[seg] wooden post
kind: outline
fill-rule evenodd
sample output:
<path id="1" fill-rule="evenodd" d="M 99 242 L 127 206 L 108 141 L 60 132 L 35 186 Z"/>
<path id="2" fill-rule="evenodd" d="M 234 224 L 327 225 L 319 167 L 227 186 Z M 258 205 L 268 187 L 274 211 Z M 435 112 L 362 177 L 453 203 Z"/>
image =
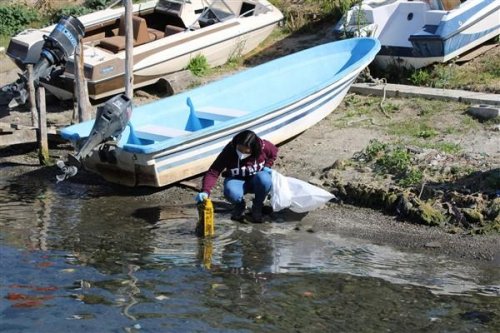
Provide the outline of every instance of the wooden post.
<path id="1" fill-rule="evenodd" d="M 126 47 L 126 53 L 125 76 L 125 93 L 128 98 L 132 99 L 133 97 L 133 34 L 132 10 L 133 10 L 132 4 L 132 0 L 123 0 L 125 8 L 125 25 Z"/>
<path id="2" fill-rule="evenodd" d="M 39 122 L 38 126 L 39 136 L 39 153 L 38 153 L 40 164 L 45 165 L 50 165 L 49 157 L 48 140 L 47 134 L 46 113 L 45 90 L 43 86 L 39 86 L 37 90 L 37 94 L 39 113 Z"/>
<path id="3" fill-rule="evenodd" d="M 80 36 L 79 42 L 75 50 L 74 60 L 75 62 L 75 86 L 77 89 L 76 93 L 77 97 L 78 121 L 83 122 L 91 119 L 91 106 L 89 101 L 88 92 L 87 82 L 85 78 L 84 71 L 84 57 L 83 42 Z"/>
<path id="4" fill-rule="evenodd" d="M 27 65 L 28 75 L 28 89 L 30 106 L 31 116 L 31 124 L 33 127 L 37 127 L 39 122 L 38 117 L 38 113 L 36 103 L 36 94 L 34 85 L 33 74 L 33 67 L 32 63 Z"/>

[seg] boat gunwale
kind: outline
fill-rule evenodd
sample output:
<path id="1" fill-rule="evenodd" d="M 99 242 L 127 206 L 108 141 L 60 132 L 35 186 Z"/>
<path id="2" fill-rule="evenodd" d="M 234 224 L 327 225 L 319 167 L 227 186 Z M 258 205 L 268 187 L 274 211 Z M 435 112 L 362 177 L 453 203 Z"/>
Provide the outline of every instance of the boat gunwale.
<path id="1" fill-rule="evenodd" d="M 265 117 L 272 118 L 276 112 L 281 111 L 285 108 L 318 93 L 336 83 L 340 83 L 353 75 L 359 74 L 358 70 L 352 70 L 357 67 L 364 68 L 371 62 L 378 52 L 380 48 L 380 43 L 377 39 L 366 37 L 359 37 L 359 38 L 333 42 L 316 46 L 290 55 L 291 56 L 302 54 L 306 52 L 313 52 L 314 49 L 322 48 L 326 48 L 333 43 L 337 43 L 354 44 L 350 51 L 352 52 L 358 43 L 374 43 L 368 52 L 352 63 L 324 81 L 315 86 L 301 92 L 299 96 L 291 96 L 287 105 L 285 101 L 280 101 L 280 105 L 268 105 L 266 108 L 257 110 L 246 115 L 225 122 L 217 129 L 210 127 L 194 132 L 188 136 L 175 138 L 149 145 L 148 149 L 144 149 L 144 145 L 125 144 L 118 148 L 130 153 L 151 155 L 172 153 L 180 149 L 184 149 L 186 145 L 201 141 L 205 138 L 215 136 L 218 132 L 226 130 L 236 124 L 248 124 L 256 119 Z M 233 75 L 225 79 L 249 74 L 245 74 L 260 66 L 269 66 L 273 65 L 282 58 L 278 58 L 269 62 Z M 186 96 L 194 90 L 201 89 L 207 86 L 202 86 L 180 94 L 178 98 Z M 222 80 L 209 83 L 209 85 L 216 84 Z M 361 64 L 366 63 L 366 66 Z"/>

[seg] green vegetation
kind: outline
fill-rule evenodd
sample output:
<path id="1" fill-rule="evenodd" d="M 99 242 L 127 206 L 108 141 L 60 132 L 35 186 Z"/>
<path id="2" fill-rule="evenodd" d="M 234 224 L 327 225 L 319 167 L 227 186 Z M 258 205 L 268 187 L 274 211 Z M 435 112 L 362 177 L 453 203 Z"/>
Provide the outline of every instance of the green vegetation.
<path id="1" fill-rule="evenodd" d="M 438 64 L 425 68 L 416 70 L 408 77 L 411 84 L 422 86 L 426 86 L 440 88 L 474 90 L 481 91 L 485 90 L 495 93 L 500 93 L 500 88 L 498 85 L 500 78 L 500 56 L 494 56 L 492 57 L 483 57 L 479 58 L 474 66 L 470 65 L 464 65 L 460 66 L 454 63 L 446 64 Z"/>
<path id="2" fill-rule="evenodd" d="M 413 186 L 419 184 L 423 181 L 424 177 L 424 175 L 422 171 L 416 167 L 410 167 L 403 176 L 402 178 L 397 181 L 397 184 L 404 187 L 408 187 Z"/>
<path id="3" fill-rule="evenodd" d="M 38 22 L 40 20 L 40 16 L 37 10 L 23 5 L 16 4 L 12 5 L 0 5 L 0 35 L 4 37 L 7 36 L 11 36 L 21 31 L 27 27 L 34 22 Z"/>
<path id="4" fill-rule="evenodd" d="M 312 29 L 315 22 L 336 22 L 353 4 L 360 0 L 304 0 L 305 5 L 301 4 L 296 5 L 284 0 L 270 0 L 271 3 L 281 10 L 284 16 L 284 29 L 287 33 L 291 33 L 301 31 L 309 31 Z"/>
<path id="5" fill-rule="evenodd" d="M 376 165 L 380 166 L 384 170 L 390 173 L 397 175 L 403 173 L 407 171 L 411 163 L 411 159 L 410 155 L 405 148 L 401 147 L 396 147 L 395 149 L 388 151 L 383 155 L 376 160 Z"/>
<path id="6" fill-rule="evenodd" d="M 53 7 L 49 1 L 44 8 L 38 8 L 30 7 L 24 4 L 0 4 L 0 46 L 6 47 L 11 37 L 23 30 L 27 28 L 37 28 L 49 25 L 58 22 L 61 17 L 70 15 L 79 16 L 98 10 L 103 9 L 113 1 L 111 0 L 86 0 L 83 5 L 71 5 L 60 7 Z"/>
<path id="7" fill-rule="evenodd" d="M 191 59 L 187 67 L 187 69 L 191 71 L 194 75 L 199 76 L 203 76 L 209 74 L 210 70 L 210 67 L 207 60 L 205 56 L 204 56 L 200 54 L 192 58 Z"/>
<path id="8" fill-rule="evenodd" d="M 384 153 L 387 148 L 387 144 L 383 143 L 376 139 L 371 139 L 373 140 L 370 140 L 369 144 L 365 149 L 365 154 L 368 162 L 369 161 L 375 160 L 379 157 Z"/>

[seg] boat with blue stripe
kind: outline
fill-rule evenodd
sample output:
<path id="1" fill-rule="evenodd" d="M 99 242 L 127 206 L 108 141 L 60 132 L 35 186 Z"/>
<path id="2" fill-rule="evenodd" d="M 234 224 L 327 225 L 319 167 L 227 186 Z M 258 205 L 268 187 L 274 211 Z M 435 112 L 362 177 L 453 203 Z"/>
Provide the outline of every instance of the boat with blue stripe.
<path id="1" fill-rule="evenodd" d="M 383 68 L 392 65 L 417 69 L 435 63 L 444 63 L 462 55 L 482 44 L 500 36 L 500 0 L 365 0 L 350 9 L 337 24 L 334 29 L 335 35 L 339 38 L 354 36 L 371 36 L 379 39 L 382 45 L 381 50 L 375 60 L 375 64 Z"/>
<path id="2" fill-rule="evenodd" d="M 204 173 L 216 157 L 233 136 L 243 130 L 249 129 L 275 144 L 279 144 L 303 132 L 330 114 L 339 105 L 359 73 L 371 63 L 380 49 L 380 42 L 373 38 L 354 38 L 324 44 L 277 59 L 211 83 L 147 104 L 134 107 L 129 123 L 116 142 L 103 144 L 95 148 L 83 162 L 85 168 L 102 176 L 108 181 L 128 186 L 143 186 L 162 187 Z M 88 137 L 94 122 L 90 121 L 66 127 L 59 132 L 61 136 L 76 143 Z"/>

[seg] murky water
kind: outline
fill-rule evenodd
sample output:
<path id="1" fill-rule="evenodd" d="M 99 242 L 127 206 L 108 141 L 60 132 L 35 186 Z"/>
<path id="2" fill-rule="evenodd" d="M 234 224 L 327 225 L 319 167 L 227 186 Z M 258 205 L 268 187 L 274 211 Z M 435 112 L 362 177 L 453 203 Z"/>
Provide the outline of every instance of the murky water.
<path id="1" fill-rule="evenodd" d="M 167 206 L 145 200 L 136 200 L 132 192 L 123 195 L 114 189 L 73 184 L 50 184 L 46 180 L 10 183 L 0 181 L 0 327 L 2 332 L 332 332 L 414 332 L 498 332 L 500 328 L 500 268 L 491 265 L 464 263 L 443 257 L 432 257 L 340 237 L 332 233 L 309 233 L 295 230 L 293 221 L 260 225 L 239 224 L 228 220 L 228 213 L 217 214 L 216 239 L 203 242 L 195 237 L 196 210 L 193 205 Z"/>

